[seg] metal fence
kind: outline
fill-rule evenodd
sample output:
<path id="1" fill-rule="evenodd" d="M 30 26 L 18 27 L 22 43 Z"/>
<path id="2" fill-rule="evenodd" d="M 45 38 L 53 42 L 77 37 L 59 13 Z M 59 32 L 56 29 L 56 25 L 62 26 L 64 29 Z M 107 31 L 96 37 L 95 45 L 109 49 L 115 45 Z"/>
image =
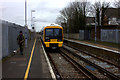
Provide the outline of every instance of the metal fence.
<path id="1" fill-rule="evenodd" d="M 84 40 L 84 30 L 79 30 L 79 40 Z"/>
<path id="2" fill-rule="evenodd" d="M 90 30 L 79 30 L 79 40 L 90 40 L 91 36 L 90 37 L 90 33 L 91 35 Z"/>
<path id="3" fill-rule="evenodd" d="M 10 54 L 15 50 L 19 48 L 18 44 L 17 43 L 17 36 L 19 35 L 19 31 L 23 31 L 23 34 L 25 34 L 25 28 L 22 26 L 12 23 L 6 22 L 7 21 L 2 21 L 1 25 L 2 23 L 2 57 L 8 56 Z M 27 30 L 28 37 L 29 39 L 29 30 Z"/>
<path id="4" fill-rule="evenodd" d="M 101 41 L 111 42 L 116 43 L 120 43 L 120 38 L 119 40 L 120 36 L 120 30 L 118 29 L 101 29 Z"/>
<path id="5" fill-rule="evenodd" d="M 120 29 L 101 29 L 100 33 L 99 31 L 100 37 L 100 41 L 110 42 L 115 43 L 120 43 L 120 38 L 119 40 L 120 36 Z M 68 38 L 70 38 L 82 40 L 92 40 L 91 33 L 91 31 L 89 30 L 79 30 L 79 34 L 77 32 L 74 36 L 72 33 L 68 35 L 70 35 L 72 36 Z M 78 36 L 80 37 L 75 37 Z M 77 33 L 78 35 L 76 35 Z M 65 34 L 65 36 L 66 36 L 66 35 Z"/>
<path id="6" fill-rule="evenodd" d="M 69 39 L 79 39 L 79 33 L 69 33 L 69 35 L 68 34 L 64 34 L 64 38 L 68 38 L 69 37 Z"/>

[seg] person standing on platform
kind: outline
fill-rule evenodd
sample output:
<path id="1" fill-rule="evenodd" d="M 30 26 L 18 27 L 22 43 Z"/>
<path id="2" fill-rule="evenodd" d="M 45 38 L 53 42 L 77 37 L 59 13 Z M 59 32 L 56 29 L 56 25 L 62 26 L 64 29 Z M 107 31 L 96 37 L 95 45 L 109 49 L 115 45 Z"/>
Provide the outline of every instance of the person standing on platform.
<path id="1" fill-rule="evenodd" d="M 20 50 L 20 54 L 23 55 L 23 50 L 25 42 L 25 38 L 22 31 L 20 31 L 18 37 L 17 38 L 17 42 L 19 46 Z"/>

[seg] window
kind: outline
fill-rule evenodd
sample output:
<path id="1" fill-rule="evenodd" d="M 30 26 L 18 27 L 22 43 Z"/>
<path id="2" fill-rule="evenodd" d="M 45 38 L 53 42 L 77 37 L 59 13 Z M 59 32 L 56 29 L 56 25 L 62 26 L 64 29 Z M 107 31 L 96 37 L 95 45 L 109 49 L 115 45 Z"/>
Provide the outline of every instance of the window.
<path id="1" fill-rule="evenodd" d="M 62 30 L 60 29 L 54 29 L 54 36 L 62 36 Z"/>
<path id="2" fill-rule="evenodd" d="M 57 37 L 62 36 L 62 29 L 54 28 L 49 28 L 51 29 L 46 29 L 45 32 L 45 36 Z"/>
<path id="3" fill-rule="evenodd" d="M 45 36 L 53 36 L 53 29 L 46 29 L 45 32 Z"/>

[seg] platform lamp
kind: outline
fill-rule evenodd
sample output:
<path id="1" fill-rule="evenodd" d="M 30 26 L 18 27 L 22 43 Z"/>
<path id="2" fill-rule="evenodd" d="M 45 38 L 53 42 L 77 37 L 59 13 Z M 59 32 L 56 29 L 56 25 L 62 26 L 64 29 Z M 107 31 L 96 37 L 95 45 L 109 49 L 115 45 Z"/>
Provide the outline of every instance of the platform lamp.
<path id="1" fill-rule="evenodd" d="M 32 16 L 32 13 L 36 11 L 35 10 L 31 10 L 31 25 L 32 29 L 34 29 L 33 22 L 33 18 L 36 18 Z"/>

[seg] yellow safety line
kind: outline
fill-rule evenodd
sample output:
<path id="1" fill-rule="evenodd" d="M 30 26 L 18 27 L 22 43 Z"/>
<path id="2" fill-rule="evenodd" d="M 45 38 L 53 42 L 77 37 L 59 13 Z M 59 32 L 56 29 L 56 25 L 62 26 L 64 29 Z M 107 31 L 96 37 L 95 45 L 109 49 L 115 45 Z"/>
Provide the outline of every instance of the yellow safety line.
<path id="1" fill-rule="evenodd" d="M 35 47 L 36 39 L 35 39 L 34 43 L 31 54 L 27 68 L 24 78 L 24 80 L 27 80 L 30 67 L 32 59 L 33 53 Z"/>

